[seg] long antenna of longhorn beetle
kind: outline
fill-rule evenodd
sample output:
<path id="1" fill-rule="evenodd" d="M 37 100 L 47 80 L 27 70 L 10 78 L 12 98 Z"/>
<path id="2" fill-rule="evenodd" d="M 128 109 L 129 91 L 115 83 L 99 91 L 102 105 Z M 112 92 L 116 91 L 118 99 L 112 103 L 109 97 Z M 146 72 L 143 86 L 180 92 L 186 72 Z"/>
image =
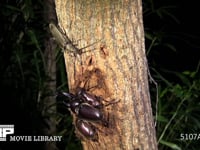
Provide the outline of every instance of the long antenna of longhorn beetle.
<path id="1" fill-rule="evenodd" d="M 58 44 L 63 50 L 66 50 L 75 54 L 77 54 L 81 55 L 83 53 L 82 50 L 90 46 L 95 44 L 96 43 L 100 41 L 98 41 L 92 44 L 86 46 L 82 48 L 78 48 L 75 43 L 74 45 L 73 43 L 66 34 L 66 32 L 65 34 L 62 30 L 52 23 L 50 23 L 49 26 L 50 31 L 53 36 L 55 39 L 55 40 Z"/>

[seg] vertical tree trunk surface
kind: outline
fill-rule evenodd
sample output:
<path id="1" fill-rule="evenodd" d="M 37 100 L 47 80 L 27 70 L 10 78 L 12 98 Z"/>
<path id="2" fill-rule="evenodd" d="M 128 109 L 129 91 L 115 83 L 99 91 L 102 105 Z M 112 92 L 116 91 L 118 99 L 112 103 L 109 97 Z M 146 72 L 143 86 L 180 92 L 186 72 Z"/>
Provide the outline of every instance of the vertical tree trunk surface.
<path id="1" fill-rule="evenodd" d="M 151 107 L 148 83 L 147 67 L 144 43 L 144 34 L 142 18 L 142 5 L 141 0 L 56 0 L 56 9 L 59 25 L 65 32 L 68 37 L 73 41 L 77 41 L 77 47 L 80 48 L 90 45 L 90 46 L 82 50 L 83 53 L 77 53 L 75 54 L 67 50 L 64 53 L 68 77 L 70 91 L 75 92 L 78 87 L 84 87 L 91 93 L 95 95 L 100 96 L 107 101 L 113 102 L 119 100 L 119 102 L 104 107 L 104 114 L 109 120 L 109 127 L 105 127 L 97 123 L 95 125 L 97 129 L 98 137 L 98 142 L 82 137 L 82 143 L 85 150 L 140 150 L 156 150 L 157 148 L 156 138 Z"/>
<path id="2" fill-rule="evenodd" d="M 56 106 L 54 105 L 56 102 L 54 94 L 56 91 L 56 51 L 55 53 L 56 44 L 53 40 L 50 34 L 49 33 L 47 37 L 46 35 L 45 44 L 44 56 L 45 60 L 45 73 L 47 77 L 44 83 L 45 89 L 45 91 L 42 91 L 42 95 L 44 95 L 44 99 L 43 97 L 41 104 L 42 108 L 42 114 L 44 119 L 43 121 L 49 126 L 44 126 L 42 130 L 44 135 L 49 135 L 47 136 L 55 135 L 56 133 L 56 121 L 54 115 L 56 111 Z M 52 22 L 52 21 L 56 22 L 56 18 L 55 5 L 54 0 L 47 0 L 45 1 L 44 2 L 44 10 L 45 8 L 44 15 L 44 20 L 47 22 Z M 45 142 L 44 149 L 45 150 L 56 150 L 58 149 L 55 142 Z"/>

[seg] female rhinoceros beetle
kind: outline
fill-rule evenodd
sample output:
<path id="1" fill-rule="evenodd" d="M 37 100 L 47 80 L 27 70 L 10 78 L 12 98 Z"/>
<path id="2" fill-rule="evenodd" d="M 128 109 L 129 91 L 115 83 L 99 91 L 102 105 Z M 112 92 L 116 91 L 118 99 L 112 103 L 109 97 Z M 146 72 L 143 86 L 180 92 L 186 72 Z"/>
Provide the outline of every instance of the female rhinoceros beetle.
<path id="1" fill-rule="evenodd" d="M 75 112 L 75 108 L 76 110 L 78 106 L 79 108 L 79 106 L 83 101 L 77 98 L 74 94 L 65 92 L 58 92 L 57 95 L 57 97 L 62 97 L 62 101 L 66 107 L 70 109 L 74 114 Z"/>
<path id="2" fill-rule="evenodd" d="M 65 103 L 67 102 L 63 102 L 66 104 L 68 103 L 68 105 L 74 105 L 71 103 L 75 103 L 75 101 L 79 102 L 80 103 L 87 103 L 93 106 L 94 107 L 98 108 L 102 108 L 103 106 L 102 101 L 101 103 L 101 98 L 91 94 L 87 93 L 85 89 L 81 88 L 79 88 L 77 93 L 75 94 L 77 95 L 75 95 L 71 93 L 64 92 L 60 92 L 56 95 L 58 96 L 62 96 L 65 97 L 67 101 L 68 101 L 70 102 Z"/>
<path id="3" fill-rule="evenodd" d="M 82 99 L 84 102 L 89 104 L 93 106 L 94 107 L 98 108 L 102 108 L 103 106 L 102 102 L 101 101 L 100 97 L 98 97 L 95 95 L 94 95 L 87 93 L 85 89 L 81 88 L 79 88 L 77 94 L 78 98 Z"/>
<path id="4" fill-rule="evenodd" d="M 103 99 L 95 95 L 88 93 L 85 89 L 81 88 L 79 88 L 77 93 L 75 94 L 70 93 L 66 92 L 59 92 L 57 95 L 57 97 L 62 97 L 63 100 L 62 101 L 67 108 L 75 114 L 76 119 L 75 124 L 76 128 L 80 133 L 83 136 L 94 141 L 96 141 L 96 140 L 98 136 L 96 130 L 100 131 L 95 125 L 95 124 L 100 123 L 105 127 L 107 127 L 109 126 L 108 119 L 105 119 L 105 114 L 103 110 L 103 107 L 108 105 L 116 103 L 116 101 L 112 102 L 110 102 L 106 105 L 102 103 L 102 101 Z"/>
<path id="5" fill-rule="evenodd" d="M 79 108 L 78 106 L 76 110 L 75 108 L 75 112 L 78 117 L 79 118 L 93 122 L 102 122 L 102 124 L 106 127 L 108 127 L 108 122 L 104 119 L 104 115 L 102 111 L 102 110 L 96 108 L 91 105 L 90 105 L 86 103 L 83 103 L 79 105 Z"/>
<path id="6" fill-rule="evenodd" d="M 100 122 L 106 127 L 108 126 L 108 122 L 104 119 L 104 116 L 103 109 L 100 109 L 100 105 L 104 106 L 103 105 L 102 103 L 101 105 L 99 101 L 99 105 L 94 105 L 94 106 L 91 104 L 98 104 L 94 101 L 98 100 L 96 99 L 89 101 L 88 100 L 89 98 L 88 93 L 83 93 L 87 95 L 84 96 L 80 95 L 82 93 L 77 93 L 79 94 L 75 95 L 71 93 L 63 92 L 59 92 L 58 95 L 64 97 L 63 101 L 64 105 L 72 111 L 78 118 L 89 121 L 94 122 Z M 90 94 L 90 99 L 92 99 L 92 97 Z M 82 97 L 86 97 L 85 99 Z M 95 103 L 91 103 L 91 101 L 93 102 Z M 95 95 L 94 98 L 96 98 Z"/>
<path id="7" fill-rule="evenodd" d="M 77 97 L 82 100 L 86 103 L 90 104 L 91 105 L 96 108 L 102 109 L 104 107 L 102 106 L 107 106 L 111 104 L 115 104 L 115 103 L 119 102 L 119 100 L 115 101 L 117 100 L 110 101 L 112 102 L 107 101 L 99 96 L 93 95 L 87 92 L 86 91 L 84 88 L 79 88 L 77 93 Z M 108 104 L 103 104 L 102 102 L 103 101 L 106 103 Z"/>
<path id="8" fill-rule="evenodd" d="M 76 127 L 81 135 L 82 135 L 88 139 L 91 139 L 93 141 L 97 141 L 98 137 L 98 135 L 96 131 L 96 127 L 90 123 L 86 121 L 78 119 L 76 121 Z"/>

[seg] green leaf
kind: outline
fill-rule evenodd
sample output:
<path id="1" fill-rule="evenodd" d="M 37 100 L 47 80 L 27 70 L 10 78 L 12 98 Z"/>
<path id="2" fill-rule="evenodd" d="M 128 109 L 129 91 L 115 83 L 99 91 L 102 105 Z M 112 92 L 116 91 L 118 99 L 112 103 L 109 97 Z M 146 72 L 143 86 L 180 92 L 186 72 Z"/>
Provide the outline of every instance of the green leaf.
<path id="1" fill-rule="evenodd" d="M 173 149 L 174 150 L 182 150 L 177 144 L 169 142 L 162 140 L 161 139 L 160 143 L 169 147 Z"/>

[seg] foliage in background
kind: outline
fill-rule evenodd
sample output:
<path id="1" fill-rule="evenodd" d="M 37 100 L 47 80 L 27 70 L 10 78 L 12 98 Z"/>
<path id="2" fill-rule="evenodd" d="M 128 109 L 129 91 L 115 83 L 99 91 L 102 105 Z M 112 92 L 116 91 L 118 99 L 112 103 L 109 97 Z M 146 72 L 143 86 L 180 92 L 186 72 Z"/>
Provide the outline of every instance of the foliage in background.
<path id="1" fill-rule="evenodd" d="M 41 91 L 45 91 L 44 84 L 46 77 L 44 70 L 45 66 L 43 48 L 44 50 L 44 39 L 48 31 L 47 24 L 43 21 L 43 8 L 42 1 L 38 0 L 33 4 L 31 0 L 17 1 L 8 0 L 1 3 L 0 8 L 1 18 L 3 23 L 0 28 L 1 32 L 0 43 L 1 47 L 0 52 L 0 73 L 1 79 L 0 84 L 2 91 L 2 97 L 6 97 L 6 100 L 1 99 L 1 105 L 5 107 L 0 110 L 1 114 L 9 114 L 1 117 L 2 123 L 15 124 L 16 135 L 39 135 L 41 127 L 43 124 L 39 108 L 39 102 L 42 98 Z M 143 0 L 144 19 L 146 46 L 150 68 L 153 78 L 157 81 L 159 93 L 158 109 L 156 111 L 156 91 L 155 86 L 151 86 L 152 103 L 154 114 L 158 113 L 157 124 L 157 137 L 159 144 L 159 149 L 198 149 L 198 140 L 181 140 L 181 133 L 199 133 L 200 129 L 199 115 L 200 107 L 199 96 L 200 91 L 199 64 L 195 70 L 185 70 L 178 72 L 161 64 L 155 59 L 166 53 L 170 53 L 174 54 L 178 51 L 173 41 L 188 39 L 189 35 L 178 33 L 174 33 L 170 32 L 167 25 L 175 24 L 179 24 L 179 21 L 174 14 L 176 8 L 172 1 L 164 1 L 155 5 L 155 1 L 151 0 Z M 63 135 L 64 140 L 57 145 L 61 149 L 81 149 L 80 143 L 74 135 L 72 121 L 69 112 L 58 103 L 58 113 L 56 117 L 58 126 L 58 135 Z M 67 90 L 67 84 L 65 67 L 62 54 L 59 50 L 56 50 L 57 54 L 57 90 Z M 28 149 L 42 146 L 38 145 L 34 147 L 27 146 Z M 9 115 L 10 110 L 13 114 Z"/>
<path id="2" fill-rule="evenodd" d="M 176 76 L 180 79 L 180 83 L 174 82 L 170 82 L 162 75 L 155 70 L 153 70 L 156 75 L 154 77 L 159 83 L 159 98 L 158 107 L 157 130 L 157 136 L 159 145 L 159 149 L 165 150 L 170 148 L 175 150 L 188 149 L 198 149 L 200 137 L 199 133 L 200 129 L 200 120 L 199 122 L 200 114 L 200 103 L 199 99 L 200 87 L 200 79 L 199 72 L 200 62 L 194 72 L 190 71 L 185 71 L 180 73 L 175 71 L 169 72 Z M 198 134 L 196 138 L 195 134 Z"/>
<path id="3" fill-rule="evenodd" d="M 42 122 L 40 113 L 37 108 L 38 102 L 41 98 L 40 92 L 38 92 L 43 90 L 43 82 L 45 78 L 44 68 L 45 66 L 42 49 L 44 32 L 43 28 L 43 23 L 37 20 L 42 20 L 41 13 L 42 5 L 38 2 L 35 6 L 28 0 L 24 2 L 20 1 L 7 1 L 1 2 L 0 9 L 1 17 L 1 22 L 2 20 L 0 31 L 1 29 L 0 46 L 1 44 L 0 54 L 1 68 L 0 66 L 1 77 L 1 81 L 0 85 L 2 90 L 2 97 L 6 98 L 1 100 L 1 106 L 3 106 L 1 114 L 5 114 L 1 118 L 1 123 L 6 124 L 15 124 L 15 135 L 37 135 L 40 133 L 40 129 Z M 30 149 L 41 147 L 41 143 L 37 145 L 36 144 L 29 148 Z M 5 149 L 12 149 L 12 144 L 0 148 Z M 24 143 L 22 146 L 27 147 Z"/>
<path id="4" fill-rule="evenodd" d="M 43 69 L 44 67 L 43 55 L 42 51 L 43 39 L 44 34 L 41 34 L 45 31 L 41 29 L 42 23 L 35 22 L 37 19 L 41 19 L 39 15 L 35 14 L 34 11 L 36 12 L 41 11 L 41 6 L 39 3 L 35 8 L 30 0 L 25 3 L 21 2 L 16 3 L 13 1 L 11 1 L 1 5 L 1 9 L 0 9 L 2 17 L 1 37 L 0 41 L 1 49 L 0 54 L 1 68 L 1 85 L 6 92 L 1 93 L 7 95 L 8 101 L 11 101 L 11 104 L 15 104 L 16 109 L 20 108 L 28 114 L 33 115 L 37 114 L 36 111 L 37 102 L 39 99 L 39 95 L 38 91 L 42 89 L 43 79 L 45 78 Z M 0 102 L 4 103 L 3 101 Z"/>
<path id="5" fill-rule="evenodd" d="M 151 72 L 153 77 L 156 81 L 158 85 L 158 99 L 156 97 L 157 91 L 154 85 L 150 85 L 154 88 L 151 88 L 151 96 L 153 107 L 153 111 L 155 115 L 157 112 L 157 126 L 156 126 L 159 149 L 163 150 L 172 149 L 176 150 L 193 149 L 198 149 L 198 145 L 200 138 L 200 123 L 199 119 L 200 105 L 199 98 L 200 100 L 200 74 L 199 70 L 200 64 L 200 59 L 198 64 L 196 64 L 197 68 L 189 70 L 178 71 L 174 71 L 173 65 L 172 68 L 161 63 L 156 61 L 156 58 L 163 56 L 166 57 L 170 55 L 164 55 L 171 53 L 175 56 L 178 50 L 176 46 L 175 42 L 182 42 L 186 45 L 188 44 L 190 48 L 195 48 L 200 46 L 193 43 L 192 42 L 195 37 L 191 35 L 179 32 L 171 32 L 170 27 L 171 23 L 173 25 L 180 23 L 175 14 L 176 6 L 168 3 L 171 1 L 164 1 L 160 6 L 152 0 L 144 0 L 144 22 L 145 30 L 146 48 Z M 171 59 L 167 57 L 166 63 L 170 64 Z M 195 138 L 195 134 L 199 134 L 199 138 Z M 156 104 L 158 100 L 158 108 L 156 110 Z M 153 20 L 157 23 L 149 23 Z M 177 68 L 176 64 L 172 64 Z"/>
<path id="6" fill-rule="evenodd" d="M 15 124 L 15 135 L 41 135 L 43 126 L 46 126 L 43 120 L 40 107 L 43 96 L 41 93 L 45 93 L 45 82 L 48 78 L 45 72 L 44 40 L 48 33 L 48 23 L 44 22 L 43 17 L 44 9 L 42 1 L 38 0 L 33 3 L 31 0 L 21 1 L 10 1 L 1 2 L 0 7 L 0 13 L 2 17 L 1 32 L 0 43 L 1 47 L 0 52 L 0 59 L 1 67 L 0 65 L 1 79 L 0 84 L 2 91 L 2 97 L 6 97 L 6 101 L 1 98 L 1 106 L 5 106 L 1 110 L 1 114 L 8 114 L 1 117 L 0 124 Z M 81 149 L 80 141 L 75 140 L 72 123 L 71 116 L 61 104 L 58 104 L 58 111 L 61 112 L 56 115 L 57 123 L 58 135 L 63 135 L 63 139 L 62 142 L 58 142 L 58 147 L 61 149 Z M 57 84 L 58 90 L 67 90 L 67 82 L 65 66 L 63 56 L 60 49 L 54 50 L 57 54 Z M 34 149 L 38 148 L 41 149 L 43 143 L 40 144 L 28 142 L 27 149 Z M 6 147 L 0 147 L 0 149 L 8 148 L 12 149 L 11 145 L 3 145 Z M 19 148 L 24 148 L 25 144 L 17 146 L 22 146 Z"/>

